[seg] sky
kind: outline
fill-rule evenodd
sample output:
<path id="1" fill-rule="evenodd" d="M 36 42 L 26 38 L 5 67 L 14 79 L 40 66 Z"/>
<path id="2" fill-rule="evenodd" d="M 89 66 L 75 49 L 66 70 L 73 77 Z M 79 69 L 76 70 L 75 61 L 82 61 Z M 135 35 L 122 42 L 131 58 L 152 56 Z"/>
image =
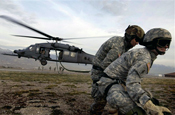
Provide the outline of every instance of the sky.
<path id="1" fill-rule="evenodd" d="M 175 27 L 175 0 L 0 0 L 0 15 L 4 15 L 9 16 L 32 27 L 48 34 L 52 36 L 63 38 L 74 38 L 93 37 L 93 38 L 85 39 L 69 40 L 74 43 L 68 44 L 81 48 L 86 52 L 91 54 L 95 54 L 100 46 L 108 39 L 113 36 L 124 36 L 125 29 L 130 25 L 138 25 L 143 28 L 145 32 L 153 28 L 163 28 L 169 30 L 173 38 L 170 48 L 165 55 L 158 56 L 158 57 L 154 63 L 163 65 L 168 66 L 175 67 Z M 0 19 L 0 47 L 3 48 L 13 50 L 27 47 L 32 44 L 39 43 L 54 42 L 52 41 L 48 41 L 35 39 L 21 38 L 15 37 L 11 35 L 15 35 L 41 36 L 41 35 L 25 28 L 7 21 L 3 19 Z M 133 48 L 141 48 L 142 46 L 137 45 L 137 46 Z M 95 38 L 97 36 L 105 36 L 103 37 Z"/>

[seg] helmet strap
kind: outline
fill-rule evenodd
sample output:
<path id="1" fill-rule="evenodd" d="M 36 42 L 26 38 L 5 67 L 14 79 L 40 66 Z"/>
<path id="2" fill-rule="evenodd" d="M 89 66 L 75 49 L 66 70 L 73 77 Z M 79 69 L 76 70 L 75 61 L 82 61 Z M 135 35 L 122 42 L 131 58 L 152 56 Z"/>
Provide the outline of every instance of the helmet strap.
<path id="1" fill-rule="evenodd" d="M 157 47 L 155 48 L 158 54 L 163 55 L 166 53 L 164 52 L 162 52 L 157 49 Z"/>
<path id="2" fill-rule="evenodd" d="M 155 48 L 154 46 L 154 48 L 157 52 L 158 54 L 163 55 L 165 54 L 165 52 L 161 52 L 161 51 L 157 49 L 157 41 L 158 43 L 157 39 L 155 39 L 153 40 Z"/>

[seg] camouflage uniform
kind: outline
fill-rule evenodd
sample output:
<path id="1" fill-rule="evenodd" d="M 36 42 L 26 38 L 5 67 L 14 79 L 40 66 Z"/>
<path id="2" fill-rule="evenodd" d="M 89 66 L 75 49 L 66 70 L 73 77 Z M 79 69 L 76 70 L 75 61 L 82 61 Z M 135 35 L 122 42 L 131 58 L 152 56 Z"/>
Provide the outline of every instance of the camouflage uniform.
<path id="1" fill-rule="evenodd" d="M 101 76 L 101 72 L 111 63 L 116 59 L 122 54 L 127 51 L 128 51 L 129 48 L 127 48 L 127 43 L 124 38 L 125 37 L 119 37 L 115 36 L 111 38 L 104 43 L 102 45 L 98 51 L 97 52 L 93 60 L 92 59 L 92 64 L 101 68 L 102 70 L 93 69 L 92 67 L 91 73 L 91 77 L 93 81 L 98 81 L 100 76 Z"/>
<path id="2" fill-rule="evenodd" d="M 136 103 L 138 103 L 142 105 L 144 105 L 150 98 L 147 94 L 141 87 L 141 79 L 145 73 L 146 74 L 147 74 L 150 68 L 150 66 L 156 58 L 156 55 L 145 48 L 141 48 L 139 49 L 135 49 L 126 53 L 124 53 L 121 57 L 117 59 L 108 66 L 104 71 L 107 75 L 111 77 L 111 78 L 102 77 L 97 83 L 100 91 L 103 95 L 105 92 L 105 90 L 108 85 L 117 81 L 114 79 L 119 79 L 122 81 L 126 82 L 126 91 L 125 88 L 119 83 L 120 84 L 117 83 L 113 85 L 112 86 L 109 90 L 106 97 L 107 101 L 111 107 L 119 109 L 119 110 L 122 114 L 126 114 L 128 111 L 136 106 Z"/>
<path id="3" fill-rule="evenodd" d="M 124 53 L 121 57 L 117 59 L 108 66 L 104 71 L 107 75 L 114 79 L 119 79 L 126 82 L 126 90 L 123 88 L 121 84 L 116 84 L 111 87 L 108 92 L 107 97 L 107 101 L 111 107 L 119 109 L 119 111 L 123 114 L 127 113 L 128 111 L 136 106 L 136 103 L 134 102 L 141 103 L 139 104 L 144 105 L 150 98 L 147 94 L 141 87 L 141 79 L 143 76 L 143 75 L 148 73 L 150 66 L 156 58 L 155 54 L 151 52 L 145 48 L 141 48 L 139 49 L 135 49 L 126 53 Z M 102 94 L 104 94 L 105 88 L 110 84 L 116 81 L 109 78 L 103 77 L 96 83 L 98 83 L 99 89 Z"/>
<path id="4" fill-rule="evenodd" d="M 104 96 L 98 91 L 98 87 L 97 87 L 95 82 L 99 80 L 103 74 L 103 70 L 111 63 L 116 59 L 122 54 L 128 50 L 130 48 L 127 48 L 127 43 L 124 38 L 125 37 L 120 37 L 114 36 L 105 42 L 100 48 L 96 54 L 92 62 L 92 64 L 100 68 L 96 69 L 92 68 L 91 73 L 91 77 L 93 81 L 91 94 L 95 101 L 95 107 L 94 105 L 93 109 L 98 112 L 101 111 L 101 113 L 106 104 L 106 100 Z"/>
<path id="5" fill-rule="evenodd" d="M 130 25 L 126 28 L 125 32 L 125 36 L 123 37 L 115 36 L 111 38 L 104 43 L 102 45 L 100 48 L 97 52 L 92 62 L 93 66 L 91 72 L 91 77 L 93 81 L 91 94 L 95 101 L 95 102 L 91 107 L 91 114 L 101 114 L 106 104 L 106 101 L 105 96 L 103 96 L 99 91 L 96 82 L 99 81 L 99 80 L 104 73 L 103 72 L 106 67 L 121 55 L 127 51 L 131 48 L 137 44 L 131 44 L 131 42 L 134 38 L 135 40 L 135 42 L 143 41 L 143 37 L 145 33 L 143 29 L 140 27 L 136 25 L 132 25 L 131 27 Z"/>
<path id="6" fill-rule="evenodd" d="M 144 76 L 144 75 L 148 73 L 151 66 L 159 53 L 160 56 L 166 52 L 161 52 L 156 48 L 163 48 L 165 49 L 170 47 L 170 43 L 172 38 L 170 33 L 166 30 L 161 28 L 155 28 L 150 30 L 146 33 L 146 34 L 143 40 L 143 44 L 147 47 L 132 50 L 125 53 L 114 61 L 104 70 L 104 74 L 103 75 L 97 83 L 96 83 L 98 87 L 98 91 L 104 96 L 111 107 L 117 109 L 121 114 L 130 115 L 136 115 L 134 114 L 143 115 L 148 114 L 150 115 L 165 114 L 164 112 L 169 115 L 171 115 L 170 111 L 167 108 L 159 106 L 159 104 L 153 103 L 153 101 L 148 93 L 141 88 L 141 80 Z"/>

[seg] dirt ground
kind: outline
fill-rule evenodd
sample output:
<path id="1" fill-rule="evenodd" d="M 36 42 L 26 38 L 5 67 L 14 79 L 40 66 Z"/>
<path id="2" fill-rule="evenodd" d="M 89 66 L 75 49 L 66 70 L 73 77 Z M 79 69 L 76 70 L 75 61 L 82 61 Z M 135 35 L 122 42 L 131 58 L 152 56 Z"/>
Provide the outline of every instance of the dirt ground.
<path id="1" fill-rule="evenodd" d="M 69 82 L 62 81 L 68 77 L 62 76 L 61 80 L 59 75 L 58 80 L 63 82 L 53 82 L 51 76 L 45 78 L 46 74 L 39 75 L 35 78 L 35 73 L 29 74 L 23 77 L 22 73 L 15 75 L 13 75 L 17 73 L 6 73 L 1 72 L 0 75 L 0 115 L 89 115 L 90 105 L 94 102 L 90 95 L 91 89 L 91 83 L 90 78 L 86 79 L 83 79 L 83 82 L 79 81 L 74 82 L 76 78 L 71 81 L 71 77 L 69 78 Z M 151 80 L 147 81 L 143 84 L 143 87 L 150 90 L 156 97 L 161 100 L 158 101 L 165 103 L 163 104 L 168 107 L 172 111 L 173 115 L 175 115 L 175 86 L 174 79 L 166 82 L 170 82 L 171 86 L 164 82 L 164 85 L 155 78 L 155 81 Z M 17 75 L 19 76 L 18 81 L 13 80 Z M 30 81 L 26 80 L 22 80 L 23 78 L 27 79 L 27 77 Z M 37 80 L 37 77 L 41 79 L 43 80 Z M 52 76 L 54 79 L 54 74 Z M 7 77 L 11 75 L 12 77 Z M 78 76 L 79 80 L 81 78 Z M 52 82 L 47 82 L 51 80 Z M 33 76 L 30 78 L 28 77 Z"/>
<path id="2" fill-rule="evenodd" d="M 92 102 L 92 99 L 90 95 L 90 88 L 88 84 L 76 84 L 78 85 L 68 83 L 56 84 L 50 83 L 30 82 L 25 81 L 23 82 L 17 82 L 4 80 L 0 80 L 0 109 L 1 107 L 0 114 L 3 115 L 64 115 L 89 115 L 89 108 Z"/>

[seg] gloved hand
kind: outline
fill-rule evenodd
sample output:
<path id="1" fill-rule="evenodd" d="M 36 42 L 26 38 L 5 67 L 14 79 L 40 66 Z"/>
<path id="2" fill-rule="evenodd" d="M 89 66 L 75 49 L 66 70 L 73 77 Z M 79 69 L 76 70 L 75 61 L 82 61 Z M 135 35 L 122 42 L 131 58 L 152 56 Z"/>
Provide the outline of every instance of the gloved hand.
<path id="1" fill-rule="evenodd" d="M 152 115 L 164 115 L 163 112 L 167 112 L 171 113 L 171 112 L 168 108 L 160 106 L 157 106 L 153 104 L 151 100 L 150 100 L 144 105 L 144 109 L 150 113 Z"/>

